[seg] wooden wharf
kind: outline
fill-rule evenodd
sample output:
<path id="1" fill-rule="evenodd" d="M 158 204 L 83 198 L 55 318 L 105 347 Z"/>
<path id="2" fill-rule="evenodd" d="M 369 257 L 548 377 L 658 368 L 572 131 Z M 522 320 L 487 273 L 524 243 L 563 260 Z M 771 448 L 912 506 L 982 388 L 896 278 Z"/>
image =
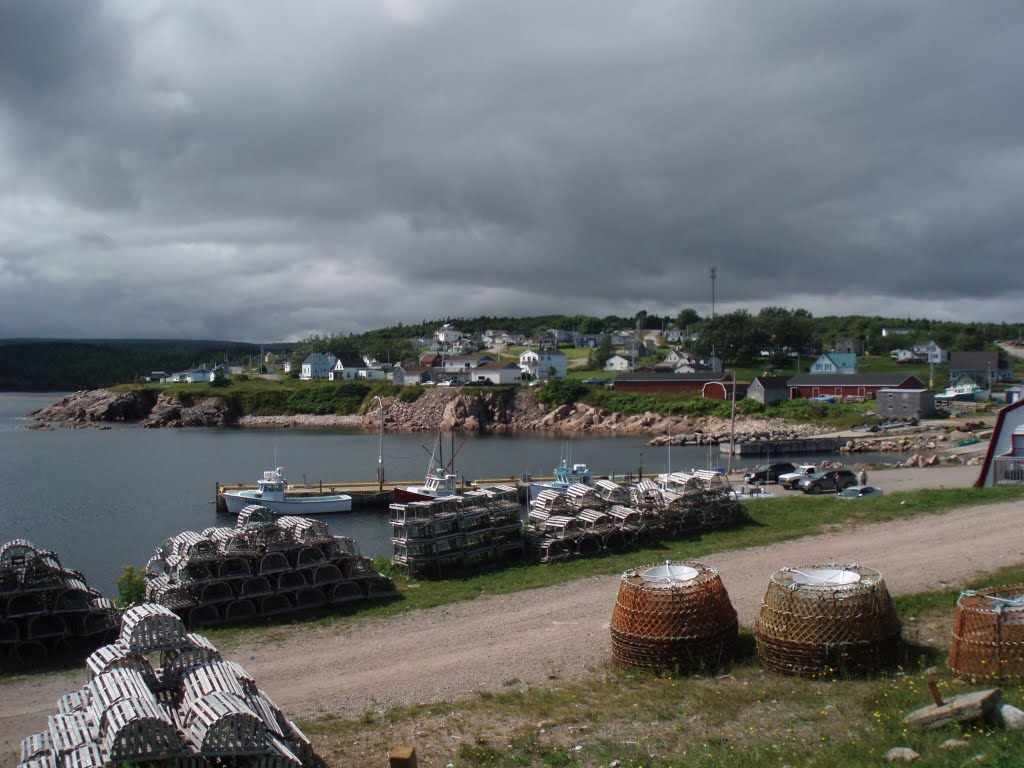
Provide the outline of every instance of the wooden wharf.
<path id="1" fill-rule="evenodd" d="M 389 481 L 382 483 L 376 481 L 356 482 L 324 482 L 302 485 L 289 485 L 287 491 L 290 496 L 334 494 L 346 494 L 352 496 L 352 509 L 387 511 L 392 502 L 395 488 L 421 485 L 423 480 L 413 481 Z M 460 491 L 486 489 L 498 486 L 512 486 L 518 489 L 521 504 L 527 502 L 530 483 L 555 481 L 555 476 L 543 476 L 524 475 L 498 478 L 484 478 L 471 481 L 463 478 L 460 484 Z M 224 491 L 257 489 L 256 484 L 216 484 L 214 499 L 218 514 L 228 514 L 222 496 Z M 595 476 L 599 479 L 610 479 L 630 483 L 646 478 L 651 479 L 657 476 L 653 473 L 627 473 L 611 477 Z"/>

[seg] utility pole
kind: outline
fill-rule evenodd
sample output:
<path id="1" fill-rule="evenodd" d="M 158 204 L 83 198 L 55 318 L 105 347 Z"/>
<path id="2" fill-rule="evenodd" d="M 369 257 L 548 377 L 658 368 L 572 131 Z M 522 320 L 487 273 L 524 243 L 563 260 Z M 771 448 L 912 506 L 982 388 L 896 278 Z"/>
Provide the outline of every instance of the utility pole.
<path id="1" fill-rule="evenodd" d="M 713 266 L 709 268 L 709 274 L 711 282 L 711 318 L 714 319 L 715 315 L 715 282 L 717 275 L 717 266 Z"/>
<path id="2" fill-rule="evenodd" d="M 730 435 L 730 447 L 728 465 L 728 473 L 731 474 L 733 470 L 733 460 L 735 449 L 735 426 L 736 404 L 736 371 L 733 372 L 732 389 L 731 418 Z"/>

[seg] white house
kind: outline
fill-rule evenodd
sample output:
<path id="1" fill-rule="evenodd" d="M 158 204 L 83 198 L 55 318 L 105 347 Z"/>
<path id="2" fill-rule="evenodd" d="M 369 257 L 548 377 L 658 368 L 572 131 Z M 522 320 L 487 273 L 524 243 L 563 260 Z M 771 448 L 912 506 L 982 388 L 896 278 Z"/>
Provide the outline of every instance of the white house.
<path id="1" fill-rule="evenodd" d="M 890 351 L 890 358 L 898 363 L 902 363 L 915 361 L 915 355 L 913 351 L 908 349 L 898 348 L 900 349 L 894 349 Z"/>
<path id="2" fill-rule="evenodd" d="M 337 358 L 331 353 L 325 353 L 313 352 L 302 362 L 299 378 L 303 380 L 320 379 L 328 379 L 331 372 L 337 362 Z"/>
<path id="3" fill-rule="evenodd" d="M 198 383 L 203 382 L 208 383 L 213 381 L 216 376 L 216 370 L 203 367 L 190 371 L 186 375 L 185 381 L 189 383 Z"/>
<path id="4" fill-rule="evenodd" d="M 933 340 L 927 342 L 915 344 L 912 349 L 915 358 L 924 362 L 939 364 L 947 363 L 949 359 L 948 350 L 943 347 Z"/>
<path id="5" fill-rule="evenodd" d="M 631 372 L 635 364 L 633 356 L 627 352 L 623 352 L 610 356 L 605 363 L 603 370 L 606 371 Z"/>
<path id="6" fill-rule="evenodd" d="M 448 346 L 462 338 L 462 332 L 450 324 L 446 323 L 439 329 L 435 332 L 434 337 L 437 342 L 443 346 Z"/>
<path id="7" fill-rule="evenodd" d="M 567 374 L 567 356 L 559 350 L 545 348 L 537 350 L 529 349 L 519 355 L 519 368 L 524 372 L 535 378 L 564 378 Z"/>
<path id="8" fill-rule="evenodd" d="M 342 355 L 335 363 L 328 375 L 329 380 L 334 381 L 353 380 L 359 378 L 366 378 L 365 373 L 369 368 L 364 360 L 356 356 Z M 378 378 L 386 378 L 386 376 L 382 375 Z"/>
<path id="9" fill-rule="evenodd" d="M 856 355 L 851 353 L 824 353 L 811 365 L 810 374 L 856 374 L 857 370 L 857 366 Z"/>
<path id="10" fill-rule="evenodd" d="M 886 337 L 896 335 L 906 335 L 912 333 L 911 329 L 905 328 L 900 328 L 881 328 L 881 336 Z"/>
<path id="11" fill-rule="evenodd" d="M 514 363 L 503 363 L 495 361 L 479 365 L 471 371 L 472 381 L 486 381 L 495 385 L 518 385 L 521 380 L 521 368 Z"/>

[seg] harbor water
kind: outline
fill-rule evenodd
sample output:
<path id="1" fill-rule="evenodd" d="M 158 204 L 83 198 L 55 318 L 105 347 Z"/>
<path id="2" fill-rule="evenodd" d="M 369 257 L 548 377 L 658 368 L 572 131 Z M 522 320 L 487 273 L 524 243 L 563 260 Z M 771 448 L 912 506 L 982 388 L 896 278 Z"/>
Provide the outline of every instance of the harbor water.
<path id="1" fill-rule="evenodd" d="M 291 483 L 371 482 L 376 479 L 380 444 L 378 432 L 298 428 L 234 429 L 200 428 L 172 429 L 141 429 L 132 425 L 111 424 L 109 429 L 31 429 L 26 413 L 53 402 L 57 395 L 0 393 L 0 543 L 25 537 L 38 547 L 57 551 L 65 565 L 84 572 L 89 584 L 116 598 L 116 580 L 126 563 L 142 567 L 164 539 L 182 531 L 234 524 L 234 519 L 215 514 L 214 498 L 217 484 L 254 483 L 264 470 L 280 466 Z M 455 471 L 467 480 L 549 476 L 565 451 L 600 475 L 676 471 L 722 465 L 726 459 L 714 447 L 654 447 L 643 436 L 574 438 L 570 443 L 557 436 L 520 435 L 446 436 L 441 441 L 446 460 L 455 449 Z M 435 434 L 384 434 L 383 463 L 387 480 L 421 484 L 434 448 Z M 387 510 L 322 515 L 334 533 L 353 537 L 364 555 L 391 556 L 392 550 Z M 787 456 L 785 460 L 822 460 L 827 455 Z M 757 459 L 734 460 L 734 467 L 753 466 Z"/>

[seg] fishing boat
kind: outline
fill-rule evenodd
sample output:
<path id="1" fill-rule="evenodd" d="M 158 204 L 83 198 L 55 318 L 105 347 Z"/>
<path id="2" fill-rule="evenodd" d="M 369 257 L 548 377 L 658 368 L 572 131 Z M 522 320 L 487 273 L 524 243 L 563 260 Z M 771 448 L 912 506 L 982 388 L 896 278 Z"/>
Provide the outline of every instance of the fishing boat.
<path id="1" fill-rule="evenodd" d="M 551 489 L 561 491 L 567 490 L 570 486 L 580 484 L 591 487 L 595 486 L 595 476 L 585 463 L 570 463 L 569 459 L 563 458 L 561 462 L 553 471 L 554 476 L 553 480 L 540 482 L 531 482 L 530 487 L 531 496 L 543 491 Z"/>
<path id="2" fill-rule="evenodd" d="M 970 378 L 965 376 L 942 392 L 935 395 L 935 401 L 940 402 L 984 402 L 989 400 L 991 396 L 991 389 L 983 388 Z"/>
<path id="3" fill-rule="evenodd" d="M 268 508 L 277 516 L 285 515 L 304 516 L 352 511 L 352 497 L 345 494 L 330 494 L 295 492 L 289 492 L 287 481 L 283 474 L 283 468 L 279 467 L 273 470 L 264 471 L 262 479 L 257 480 L 257 489 L 222 490 L 221 494 L 228 513 L 237 515 L 247 506 L 255 504 Z"/>
<path id="4" fill-rule="evenodd" d="M 418 486 L 396 486 L 393 491 L 393 499 L 395 503 L 405 503 L 459 496 L 458 477 L 454 470 L 454 460 L 456 452 L 453 445 L 450 464 L 446 464 L 443 457 L 441 434 L 440 429 L 435 442 L 434 448 L 430 453 L 430 458 L 424 483 Z"/>

